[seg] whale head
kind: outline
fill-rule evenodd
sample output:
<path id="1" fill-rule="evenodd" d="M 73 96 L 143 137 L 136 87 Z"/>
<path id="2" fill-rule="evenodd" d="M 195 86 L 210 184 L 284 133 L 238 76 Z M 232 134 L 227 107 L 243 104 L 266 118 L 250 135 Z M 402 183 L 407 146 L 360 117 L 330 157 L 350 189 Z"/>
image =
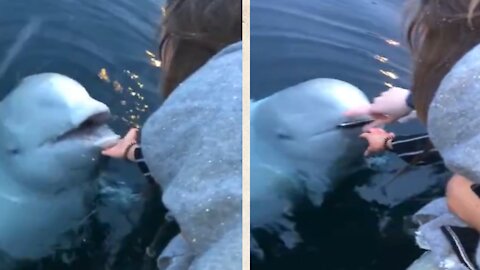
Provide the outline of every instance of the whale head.
<path id="1" fill-rule="evenodd" d="M 341 129 L 336 125 L 348 120 L 365 120 L 365 118 L 347 119 L 344 115 L 344 111 L 370 103 L 361 90 L 348 83 L 333 79 L 314 79 L 280 91 L 264 99 L 251 103 L 251 135 L 250 139 L 251 151 L 251 227 L 272 230 L 279 234 L 287 246 L 294 247 L 299 240 L 294 230 L 294 226 L 288 218 L 298 201 L 308 199 L 315 205 L 319 206 L 323 202 L 325 194 L 333 188 L 341 181 L 364 165 L 363 153 L 367 144 L 360 138 L 361 128 Z"/>
<path id="2" fill-rule="evenodd" d="M 92 178 L 97 168 L 101 147 L 113 142 L 119 138 L 105 125 L 110 117 L 109 108 L 104 104 L 90 97 L 85 88 L 73 79 L 59 74 L 49 73 L 27 76 L 0 104 L 0 169 L 6 178 L 12 179 L 23 188 L 40 193 L 53 193 Z"/>
<path id="3" fill-rule="evenodd" d="M 57 249 L 70 248 L 74 243 L 67 232 L 73 232 L 81 225 L 92 209 L 90 207 L 97 189 L 94 179 L 98 179 L 101 149 L 119 138 L 106 125 L 110 115 L 108 106 L 90 97 L 87 91 L 76 81 L 60 74 L 45 73 L 26 77 L 0 103 L 0 250 L 15 259 L 37 259 L 53 254 Z"/>
<path id="4" fill-rule="evenodd" d="M 356 87 L 346 82 L 333 79 L 315 79 L 283 90 L 252 105 L 251 120 L 253 151 L 259 156 L 262 162 L 268 162 L 270 166 L 281 167 L 285 170 L 292 170 L 304 177 L 310 178 L 312 181 L 319 177 L 341 177 L 351 172 L 352 166 L 362 160 L 362 154 L 367 144 L 358 138 L 361 128 L 345 129 L 336 128 L 338 124 L 350 120 L 362 120 L 366 118 L 348 119 L 344 116 L 344 112 L 352 108 L 369 105 L 368 98 Z"/>

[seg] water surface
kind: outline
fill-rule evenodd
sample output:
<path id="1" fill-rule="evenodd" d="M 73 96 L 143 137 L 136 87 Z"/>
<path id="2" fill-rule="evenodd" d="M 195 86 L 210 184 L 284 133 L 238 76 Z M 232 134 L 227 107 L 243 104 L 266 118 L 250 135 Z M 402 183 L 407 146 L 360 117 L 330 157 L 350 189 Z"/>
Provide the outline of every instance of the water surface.
<path id="1" fill-rule="evenodd" d="M 23 77 L 33 74 L 45 72 L 55 72 L 64 74 L 77 80 L 84 85 L 91 95 L 109 106 L 114 116 L 110 126 L 118 133 L 123 135 L 130 127 L 141 126 L 149 115 L 161 104 L 162 98 L 159 92 L 159 83 L 161 79 L 159 64 L 155 56 L 158 43 L 157 39 L 161 16 L 162 0 L 142 0 L 136 1 L 114 0 L 21 0 L 21 1 L 0 1 L 0 99 L 6 96 Z M 145 245 L 151 241 L 151 237 L 161 217 L 151 213 L 140 217 L 145 209 L 143 200 L 128 210 L 133 218 L 133 223 L 127 222 L 124 212 L 106 207 L 102 210 L 104 217 L 108 217 L 121 233 L 128 235 L 120 242 L 111 241 L 112 229 L 104 224 L 94 222 L 85 229 L 89 231 L 80 250 L 76 250 L 67 254 L 61 254 L 27 266 L 21 269 L 107 269 L 106 265 L 111 264 L 113 269 L 138 269 L 142 259 Z M 134 165 L 118 161 L 110 161 L 106 169 L 108 177 L 112 183 L 120 183 L 139 195 L 146 186 L 145 180 Z M 109 254 L 114 250 L 116 254 Z"/>
<path id="2" fill-rule="evenodd" d="M 340 79 L 356 85 L 371 99 L 392 86 L 409 88 L 411 79 L 410 56 L 404 40 L 402 18 L 404 9 L 402 0 L 252 0 L 251 5 L 251 95 L 253 99 L 260 99 L 285 88 L 313 78 L 324 77 Z M 294 222 L 303 242 L 290 251 L 276 236 L 264 230 L 254 230 L 253 234 L 265 252 L 265 260 L 253 259 L 253 269 L 323 269 L 327 270 L 354 269 L 382 270 L 389 269 L 405 269 L 422 251 L 415 246 L 407 218 L 433 197 L 443 194 L 442 187 L 446 178 L 445 169 L 440 166 L 428 166 L 405 172 L 392 183 L 391 179 L 406 165 L 393 156 L 377 160 L 375 168 L 365 170 L 349 177 L 344 185 L 329 195 L 322 207 L 315 208 L 308 201 L 299 206 L 295 212 Z M 398 134 L 411 134 L 425 132 L 423 126 L 417 122 L 403 125 L 393 125 L 388 128 Z"/>

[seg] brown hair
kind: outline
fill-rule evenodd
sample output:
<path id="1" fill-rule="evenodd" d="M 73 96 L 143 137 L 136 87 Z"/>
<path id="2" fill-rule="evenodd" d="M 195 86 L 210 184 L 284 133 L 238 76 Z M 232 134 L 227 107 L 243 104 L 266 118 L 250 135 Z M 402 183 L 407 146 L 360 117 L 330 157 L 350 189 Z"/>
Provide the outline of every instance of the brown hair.
<path id="1" fill-rule="evenodd" d="M 162 37 L 165 54 L 170 56 L 167 63 L 162 58 L 163 72 L 164 70 L 163 83 L 163 93 L 165 97 L 171 94 L 178 85 L 203 65 L 213 56 L 228 45 L 241 40 L 242 36 L 242 0 L 172 0 L 167 2 L 164 12 Z M 159 49 L 159 54 L 162 55 L 162 45 Z"/>
<path id="2" fill-rule="evenodd" d="M 411 0 L 409 12 L 413 11 L 413 16 L 409 21 L 407 30 L 408 42 L 413 54 L 414 64 L 414 69 L 412 91 L 414 103 L 418 115 L 421 120 L 426 123 L 427 119 L 429 106 L 441 81 L 457 61 L 461 59 L 465 54 L 480 42 L 480 18 L 478 10 L 478 5 L 480 0 Z"/>

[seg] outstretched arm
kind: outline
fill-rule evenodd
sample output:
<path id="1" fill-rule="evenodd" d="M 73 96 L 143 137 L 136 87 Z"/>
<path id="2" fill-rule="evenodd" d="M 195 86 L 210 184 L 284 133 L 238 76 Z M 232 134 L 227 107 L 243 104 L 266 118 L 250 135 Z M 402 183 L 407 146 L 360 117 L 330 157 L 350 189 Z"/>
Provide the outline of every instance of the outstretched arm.
<path id="1" fill-rule="evenodd" d="M 138 129 L 133 128 L 129 130 L 125 137 L 118 141 L 116 145 L 102 151 L 102 154 L 113 158 L 126 159 L 136 163 L 140 170 L 150 183 L 155 183 L 153 178 L 147 165 L 144 160 L 142 151 L 140 146 L 137 142 L 138 133 Z"/>
<path id="2" fill-rule="evenodd" d="M 137 145 L 134 150 L 134 160 L 133 160 L 137 165 L 142 173 L 152 185 L 156 183 L 154 179 L 151 175 L 150 171 L 144 159 L 142 151 L 140 146 Z"/>
<path id="3" fill-rule="evenodd" d="M 442 160 L 442 159 L 437 150 L 433 147 L 427 134 L 404 136 L 397 136 L 393 133 L 384 130 L 379 128 L 372 128 L 360 136 L 368 141 L 369 146 L 365 152 L 365 155 L 369 155 L 386 151 L 390 151 L 396 154 L 406 162 L 415 165 L 422 165 L 431 164 Z"/>
<path id="4" fill-rule="evenodd" d="M 383 126 L 383 125 L 408 118 L 409 120 L 411 114 L 414 109 L 412 96 L 410 91 L 406 89 L 395 87 L 393 87 L 382 93 L 377 97 L 376 97 L 372 103 L 366 106 L 353 109 L 345 112 L 345 116 L 350 117 L 363 116 L 367 115 L 371 117 L 375 120 L 370 124 L 366 125 L 363 130 L 366 131 L 371 128 Z"/>

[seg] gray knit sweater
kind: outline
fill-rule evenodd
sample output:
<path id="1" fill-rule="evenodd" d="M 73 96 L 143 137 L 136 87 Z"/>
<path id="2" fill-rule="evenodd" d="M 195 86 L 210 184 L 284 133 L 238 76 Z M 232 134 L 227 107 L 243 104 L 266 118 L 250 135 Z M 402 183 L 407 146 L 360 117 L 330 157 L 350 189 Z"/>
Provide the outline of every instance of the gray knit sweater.
<path id="1" fill-rule="evenodd" d="M 428 129 L 432 142 L 439 151 L 445 161 L 446 166 L 454 173 L 460 174 L 475 182 L 480 184 L 480 116 L 478 103 L 480 99 L 480 45 L 477 45 L 461 59 L 443 79 L 431 104 L 429 110 Z M 450 247 L 440 228 L 446 225 L 467 227 L 468 226 L 456 216 L 450 212 L 444 199 L 439 199 L 427 205 L 416 214 L 415 219 L 424 221 L 417 234 L 417 243 L 427 249 L 431 249 L 437 264 L 451 265 L 449 269 L 467 269 L 456 260 Z M 480 251 L 476 250 L 476 261 L 480 263 Z"/>
<path id="2" fill-rule="evenodd" d="M 163 269 L 208 269 L 241 270 L 242 176 L 242 45 L 240 42 L 228 46 L 182 83 L 155 113 L 147 121 L 142 131 L 142 147 L 144 156 L 153 176 L 163 189 L 163 202 L 180 225 L 181 234 L 166 250 L 159 261 Z"/>

